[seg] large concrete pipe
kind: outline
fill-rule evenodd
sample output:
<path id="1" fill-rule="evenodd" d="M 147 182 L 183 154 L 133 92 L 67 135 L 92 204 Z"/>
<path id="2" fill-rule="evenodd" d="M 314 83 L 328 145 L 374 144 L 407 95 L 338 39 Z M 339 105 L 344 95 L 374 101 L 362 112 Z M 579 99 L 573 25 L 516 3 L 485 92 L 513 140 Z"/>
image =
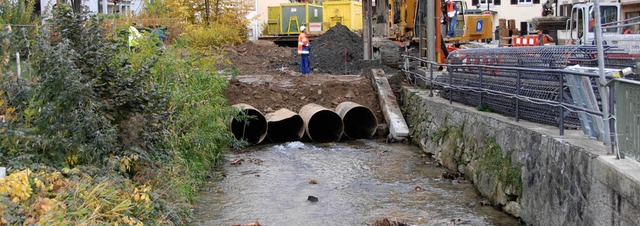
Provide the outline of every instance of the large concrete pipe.
<path id="1" fill-rule="evenodd" d="M 232 133 L 234 134 L 235 138 L 239 140 L 243 139 L 252 144 L 257 144 L 263 141 L 266 136 L 267 130 L 267 123 L 265 118 L 263 114 L 258 110 L 250 105 L 240 103 L 232 106 L 236 108 L 241 111 L 233 119 L 231 125 Z"/>
<path id="2" fill-rule="evenodd" d="M 342 135 L 344 127 L 341 117 L 331 110 L 316 104 L 311 103 L 302 107 L 299 112 L 304 122 L 306 136 L 313 141 L 318 142 L 332 142 L 339 141 Z"/>
<path id="3" fill-rule="evenodd" d="M 377 119 L 372 111 L 368 108 L 353 102 L 347 101 L 339 104 L 336 108 L 336 113 L 339 114 L 342 119 L 344 126 L 344 134 L 347 138 L 354 139 L 368 138 L 372 137 L 375 133 L 377 128 Z"/>
<path id="4" fill-rule="evenodd" d="M 296 141 L 301 139 L 304 134 L 304 122 L 300 115 L 288 109 L 283 108 L 271 113 L 265 115 L 267 122 L 267 128 L 268 126 L 267 135 L 268 139 L 273 142 L 277 142 Z"/>

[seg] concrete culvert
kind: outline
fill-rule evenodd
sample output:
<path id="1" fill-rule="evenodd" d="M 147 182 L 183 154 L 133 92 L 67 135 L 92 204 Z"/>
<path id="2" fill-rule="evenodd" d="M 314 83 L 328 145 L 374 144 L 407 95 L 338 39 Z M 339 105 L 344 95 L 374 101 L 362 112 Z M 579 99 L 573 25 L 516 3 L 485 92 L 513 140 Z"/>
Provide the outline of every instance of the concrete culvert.
<path id="1" fill-rule="evenodd" d="M 359 104 L 349 101 L 340 103 L 336 108 L 336 111 L 342 119 L 344 126 L 344 134 L 347 138 L 354 139 L 371 138 L 375 134 L 377 127 L 377 119 L 372 111 L 368 108 Z"/>
<path id="2" fill-rule="evenodd" d="M 232 133 L 234 134 L 235 138 L 239 140 L 243 139 L 252 144 L 257 144 L 263 141 L 266 136 L 267 132 L 267 122 L 263 114 L 255 108 L 247 104 L 237 104 L 232 106 L 236 108 L 241 111 L 233 119 L 231 125 Z"/>
<path id="3" fill-rule="evenodd" d="M 267 121 L 267 128 L 268 126 L 267 135 L 268 139 L 272 142 L 277 142 L 296 141 L 301 139 L 304 134 L 304 122 L 300 115 L 288 109 L 283 108 L 271 113 L 270 113 L 265 116 Z"/>
<path id="4" fill-rule="evenodd" d="M 339 141 L 342 135 L 344 127 L 342 120 L 338 114 L 331 110 L 316 104 L 311 103 L 304 106 L 300 109 L 299 114 L 302 118 L 304 122 L 306 136 L 311 140 L 317 142 L 332 142 Z"/>

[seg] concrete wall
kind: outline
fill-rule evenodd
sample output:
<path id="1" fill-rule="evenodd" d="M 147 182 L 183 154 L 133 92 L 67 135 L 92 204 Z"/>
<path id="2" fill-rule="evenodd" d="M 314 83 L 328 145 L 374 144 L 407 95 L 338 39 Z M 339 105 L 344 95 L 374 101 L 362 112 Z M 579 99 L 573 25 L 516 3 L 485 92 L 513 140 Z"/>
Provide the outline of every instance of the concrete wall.
<path id="1" fill-rule="evenodd" d="M 405 87 L 402 96 L 402 104 L 405 116 L 410 127 L 412 142 L 431 155 L 444 166 L 452 170 L 464 173 L 466 178 L 475 184 L 481 194 L 492 202 L 494 206 L 521 219 L 529 225 L 640 225 L 640 164 L 630 159 L 616 160 L 614 156 L 606 155 L 607 148 L 599 142 L 587 138 L 576 131 L 566 131 L 565 136 L 558 136 L 558 128 L 522 121 L 516 123 L 513 119 L 493 113 L 481 112 L 473 108 L 457 104 L 450 104 L 445 99 L 438 97 L 428 97 L 428 92 Z"/>

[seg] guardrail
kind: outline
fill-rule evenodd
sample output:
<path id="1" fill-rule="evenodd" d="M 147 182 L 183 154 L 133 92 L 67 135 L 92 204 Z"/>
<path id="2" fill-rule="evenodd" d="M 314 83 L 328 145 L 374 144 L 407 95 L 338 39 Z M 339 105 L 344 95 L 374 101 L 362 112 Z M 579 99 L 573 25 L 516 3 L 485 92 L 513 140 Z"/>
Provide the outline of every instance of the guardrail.
<path id="1" fill-rule="evenodd" d="M 435 90 L 439 90 L 440 97 L 448 99 L 450 103 L 455 101 L 468 105 L 474 106 L 481 110 L 486 106 L 490 109 L 498 108 L 495 112 L 514 117 L 516 122 L 522 118 L 529 121 L 554 125 L 558 127 L 559 135 L 563 136 L 566 128 L 578 129 L 582 127 L 586 135 L 602 140 L 605 133 L 601 130 L 609 129 L 610 134 L 615 134 L 615 128 L 605 128 L 599 127 L 599 138 L 589 133 L 584 129 L 591 126 L 579 119 L 578 114 L 588 115 L 601 121 L 604 115 L 599 106 L 586 107 L 575 102 L 571 96 L 566 78 L 586 78 L 588 82 L 598 80 L 598 74 L 560 69 L 542 69 L 506 66 L 495 66 L 472 64 L 441 64 L 412 56 L 404 55 L 404 65 L 402 69 L 410 83 L 416 87 L 429 89 L 429 96 L 434 96 Z M 602 100 L 596 88 L 589 86 L 598 101 L 608 101 L 612 107 L 615 99 Z M 629 136 L 640 138 L 640 124 L 636 124 Z M 634 140 L 628 144 L 635 150 L 640 150 L 640 140 Z M 636 111 L 632 117 L 638 118 L 640 114 L 640 104 L 632 105 Z M 635 98 L 636 103 L 640 103 L 640 88 L 636 87 Z M 614 153 L 616 142 L 611 142 L 610 154 Z M 445 66 L 447 71 L 437 72 L 433 70 Z M 417 65 L 426 67 L 421 71 L 415 70 Z M 614 89 L 610 89 L 610 97 L 614 96 Z M 636 151 L 635 156 L 640 156 L 640 151 Z M 608 118 L 615 121 L 615 116 Z M 625 93 L 629 90 L 625 88 Z M 609 115 L 614 115 L 611 111 Z"/>
<path id="2" fill-rule="evenodd" d="M 624 79 L 614 79 L 615 98 L 616 106 L 616 128 L 617 132 L 618 148 L 621 154 L 631 157 L 640 162 L 640 82 Z"/>

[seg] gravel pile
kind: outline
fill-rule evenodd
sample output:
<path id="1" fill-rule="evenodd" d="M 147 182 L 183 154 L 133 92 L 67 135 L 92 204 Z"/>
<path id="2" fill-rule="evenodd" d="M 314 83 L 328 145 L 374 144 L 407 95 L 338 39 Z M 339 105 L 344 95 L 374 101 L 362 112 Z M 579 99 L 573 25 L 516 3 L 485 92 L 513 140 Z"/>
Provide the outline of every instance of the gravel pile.
<path id="1" fill-rule="evenodd" d="M 363 59 L 363 42 L 362 38 L 345 26 L 338 23 L 311 43 L 311 68 L 323 73 L 338 74 L 359 74 L 358 62 Z"/>

